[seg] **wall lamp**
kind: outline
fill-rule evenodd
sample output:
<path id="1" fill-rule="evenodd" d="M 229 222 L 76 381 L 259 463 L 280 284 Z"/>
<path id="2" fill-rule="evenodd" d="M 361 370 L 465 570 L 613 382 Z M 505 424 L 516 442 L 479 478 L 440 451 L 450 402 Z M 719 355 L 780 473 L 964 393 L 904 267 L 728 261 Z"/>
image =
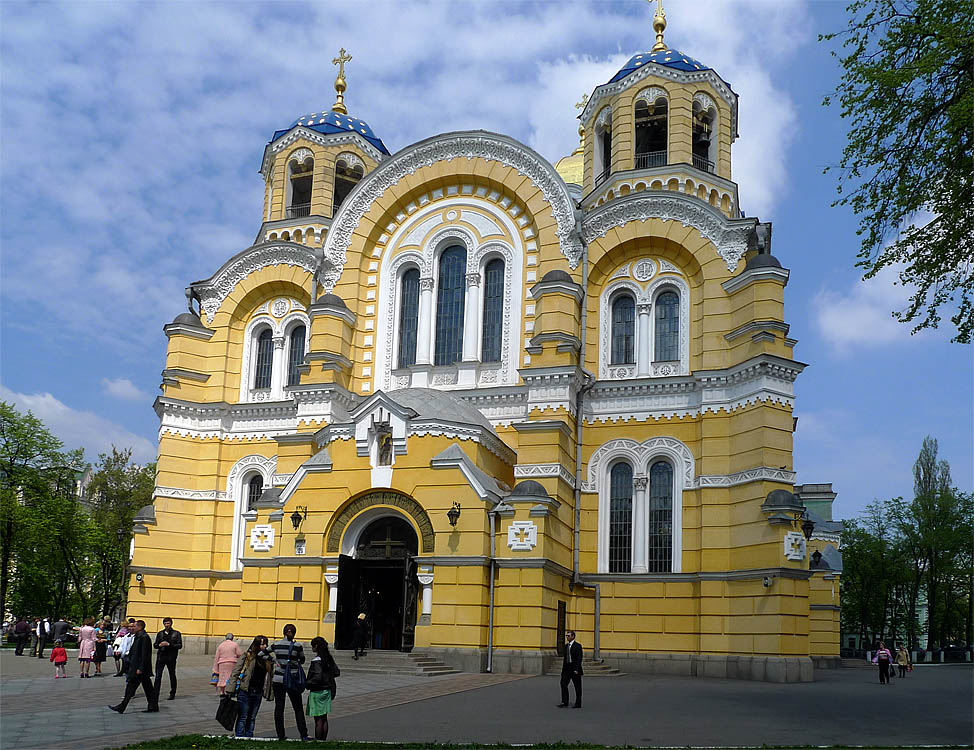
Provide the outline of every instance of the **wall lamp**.
<path id="1" fill-rule="evenodd" d="M 144 577 L 143 573 L 139 572 L 135 575 L 136 580 L 138 583 L 142 583 L 144 579 Z"/>
<path id="2" fill-rule="evenodd" d="M 447 514 L 449 522 L 452 527 L 456 527 L 459 518 L 461 514 L 461 510 L 459 502 L 455 501 L 450 509 Z"/>
<path id="3" fill-rule="evenodd" d="M 294 530 L 297 531 L 301 525 L 306 519 L 308 514 L 308 510 L 307 506 L 297 506 L 294 511 L 290 516 L 290 517 Z"/>
<path id="4" fill-rule="evenodd" d="M 794 523 L 798 525 L 799 523 L 806 540 L 809 540 L 814 530 L 815 524 L 808 516 L 807 508 L 803 508 L 800 513 L 796 514 Z"/>

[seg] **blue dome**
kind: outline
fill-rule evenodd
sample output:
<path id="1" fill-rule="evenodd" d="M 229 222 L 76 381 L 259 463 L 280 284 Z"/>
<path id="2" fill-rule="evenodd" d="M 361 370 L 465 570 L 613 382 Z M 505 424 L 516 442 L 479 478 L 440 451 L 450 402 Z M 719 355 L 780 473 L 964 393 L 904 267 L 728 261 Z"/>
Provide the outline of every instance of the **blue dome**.
<path id="1" fill-rule="evenodd" d="M 618 81 L 648 63 L 656 63 L 668 67 L 684 71 L 698 71 L 711 69 L 710 67 L 676 50 L 667 49 L 654 52 L 647 52 L 638 54 L 629 59 L 625 65 L 608 83 Z"/>
<path id="2" fill-rule="evenodd" d="M 382 142 L 373 132 L 369 125 L 362 120 L 333 111 L 322 111 L 300 117 L 285 129 L 276 131 L 271 140 L 272 142 L 295 127 L 300 126 L 325 134 L 353 132 L 358 134 L 374 146 L 382 153 L 389 155 L 388 151 Z"/>

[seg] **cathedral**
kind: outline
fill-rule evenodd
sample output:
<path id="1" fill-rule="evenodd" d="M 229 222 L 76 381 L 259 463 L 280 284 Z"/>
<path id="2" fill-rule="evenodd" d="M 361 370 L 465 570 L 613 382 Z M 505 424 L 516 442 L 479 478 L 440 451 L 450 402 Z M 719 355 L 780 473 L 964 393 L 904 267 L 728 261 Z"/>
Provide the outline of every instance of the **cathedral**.
<path id="1" fill-rule="evenodd" d="M 742 215 L 731 154 L 738 131 L 738 96 L 713 68 L 666 45 L 664 10 L 657 4 L 652 49 L 637 54 L 580 102 L 579 147 L 554 165 L 510 136 L 480 130 L 437 134 L 391 154 L 374 130 L 345 107 L 347 51 L 337 56 L 336 102 L 273 133 L 262 154 L 263 211 L 256 241 L 187 289 L 189 309 L 163 327 L 169 343 L 156 410 L 160 420 L 158 474 L 153 500 L 136 518 L 128 612 L 155 625 L 173 616 L 190 651 L 210 652 L 226 633 L 275 635 L 293 621 L 302 640 L 321 634 L 338 649 L 349 648 L 354 620 L 365 613 L 370 648 L 424 652 L 465 671 L 542 673 L 556 664 L 565 629 L 575 630 L 589 657 L 627 671 L 792 682 L 813 680 L 813 668 L 835 665 L 839 647 L 840 525 L 831 523 L 831 486 L 793 484 L 794 382 L 806 365 L 795 360 L 783 303 L 789 272 L 771 252 L 772 224 Z"/>

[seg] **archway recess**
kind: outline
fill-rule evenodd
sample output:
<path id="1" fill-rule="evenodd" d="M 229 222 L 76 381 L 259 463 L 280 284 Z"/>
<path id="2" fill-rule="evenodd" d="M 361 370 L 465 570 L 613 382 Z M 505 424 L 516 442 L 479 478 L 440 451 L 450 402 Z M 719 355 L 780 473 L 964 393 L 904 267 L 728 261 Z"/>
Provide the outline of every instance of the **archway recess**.
<path id="1" fill-rule="evenodd" d="M 341 551 L 343 535 L 351 522 L 366 511 L 383 507 L 394 507 L 410 518 L 419 532 L 422 553 L 428 554 L 434 552 L 434 531 L 428 515 L 419 503 L 407 495 L 391 490 L 377 490 L 366 493 L 347 504 L 335 517 L 329 530 L 326 542 L 326 553 L 337 553 Z"/>

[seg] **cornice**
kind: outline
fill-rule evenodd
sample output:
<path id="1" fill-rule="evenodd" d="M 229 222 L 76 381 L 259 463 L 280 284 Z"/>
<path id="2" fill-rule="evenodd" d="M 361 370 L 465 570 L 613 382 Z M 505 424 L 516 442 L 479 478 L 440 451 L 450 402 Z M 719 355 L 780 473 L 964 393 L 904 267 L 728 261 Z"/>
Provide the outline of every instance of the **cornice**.
<path id="1" fill-rule="evenodd" d="M 142 573 L 145 577 L 149 575 L 168 577 L 210 578 L 215 579 L 237 579 L 242 578 L 242 572 L 236 571 L 217 570 L 207 569 L 186 569 L 154 567 L 137 565 L 131 565 L 129 569 L 130 574 Z"/>
<path id="2" fill-rule="evenodd" d="M 728 294 L 732 294 L 749 285 L 756 282 L 769 280 L 781 283 L 783 287 L 786 286 L 791 272 L 787 269 L 774 267 L 761 267 L 763 268 L 746 269 L 738 275 L 722 283 L 722 287 Z"/>
<path id="3" fill-rule="evenodd" d="M 789 331 L 791 326 L 783 322 L 771 320 L 755 320 L 744 324 L 724 335 L 725 340 L 730 341 L 750 333 L 769 331 L 777 331 L 786 336 Z"/>
<path id="4" fill-rule="evenodd" d="M 167 337 L 170 338 L 175 335 L 183 335 L 203 340 L 210 340 L 216 332 L 214 330 L 203 327 L 199 327 L 181 323 L 170 323 L 163 326 L 163 330 Z"/>
<path id="5" fill-rule="evenodd" d="M 656 178 L 665 183 L 672 177 L 682 178 L 681 182 L 688 178 L 693 180 L 695 184 L 707 186 L 707 193 L 715 189 L 722 195 L 731 197 L 731 208 L 733 213 L 738 213 L 738 185 L 733 181 L 711 172 L 705 171 L 685 162 L 681 162 L 640 169 L 613 171 L 607 178 L 581 199 L 582 208 L 587 212 L 591 212 L 600 199 L 607 199 L 610 190 L 617 195 L 620 187 L 625 183 L 631 187 L 638 183 L 645 183 L 646 187 Z"/>
<path id="6" fill-rule="evenodd" d="M 273 157 L 300 139 L 304 139 L 315 144 L 327 147 L 335 145 L 354 144 L 359 147 L 375 161 L 380 163 L 387 157 L 361 135 L 350 131 L 341 133 L 327 134 L 320 133 L 302 126 L 295 126 L 265 147 L 259 172 L 266 178 Z"/>
<path id="7" fill-rule="evenodd" d="M 556 220 L 561 250 L 573 269 L 577 266 L 582 254 L 582 246 L 575 230 L 574 203 L 564 182 L 551 165 L 533 150 L 506 136 L 482 131 L 468 131 L 439 135 L 408 147 L 380 164 L 360 181 L 348 196 L 335 216 L 323 248 L 325 265 L 321 275 L 324 291 L 331 292 L 342 273 L 353 234 L 368 211 L 389 189 L 420 169 L 444 161 L 479 158 L 514 168 L 529 179 L 540 189 Z"/>
<path id="8" fill-rule="evenodd" d="M 811 578 L 813 571 L 793 568 L 775 567 L 771 568 L 746 569 L 723 571 L 704 571 L 692 573 L 648 574 L 629 574 L 609 573 L 603 574 L 583 573 L 579 576 L 583 584 L 610 582 L 624 583 L 663 582 L 731 581 L 761 580 L 765 577 L 774 577 L 798 580 L 806 580 Z"/>
<path id="9" fill-rule="evenodd" d="M 317 264 L 314 249 L 301 244 L 275 241 L 255 245 L 239 253 L 229 260 L 209 279 L 193 282 L 191 288 L 200 301 L 201 310 L 206 314 L 207 320 L 211 321 L 223 302 L 232 292 L 236 285 L 252 274 L 266 267 L 278 265 L 296 266 L 314 275 Z"/>
<path id="10" fill-rule="evenodd" d="M 757 218 L 730 219 L 717 209 L 695 197 L 669 191 L 654 190 L 642 192 L 615 199 L 587 214 L 582 223 L 582 237 L 586 245 L 604 236 L 612 229 L 623 226 L 631 222 L 656 219 L 677 221 L 696 230 L 714 245 L 719 256 L 726 262 L 728 270 L 735 271 L 740 260 L 748 250 L 750 237 L 758 223 Z"/>

